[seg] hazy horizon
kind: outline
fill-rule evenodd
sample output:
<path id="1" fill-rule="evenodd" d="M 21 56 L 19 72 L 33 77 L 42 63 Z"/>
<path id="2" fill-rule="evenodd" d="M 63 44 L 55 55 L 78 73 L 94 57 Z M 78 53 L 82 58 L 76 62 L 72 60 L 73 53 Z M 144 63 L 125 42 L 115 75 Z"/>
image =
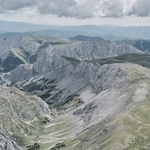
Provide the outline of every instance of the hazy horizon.
<path id="1" fill-rule="evenodd" d="M 43 23 L 39 23 L 26 21 L 18 20 L 20 21 L 14 20 L 1 20 L 0 18 L 0 22 L 16 23 L 30 24 L 34 25 L 49 26 L 112 26 L 116 27 L 114 26 L 118 27 L 116 26 L 121 27 L 150 27 L 150 25 L 124 25 L 118 24 L 119 25 L 112 24 L 108 24 L 110 23 L 106 24 L 93 24 L 95 23 L 91 24 L 93 23 L 89 24 L 91 23 L 87 24 L 57 24 Z"/>

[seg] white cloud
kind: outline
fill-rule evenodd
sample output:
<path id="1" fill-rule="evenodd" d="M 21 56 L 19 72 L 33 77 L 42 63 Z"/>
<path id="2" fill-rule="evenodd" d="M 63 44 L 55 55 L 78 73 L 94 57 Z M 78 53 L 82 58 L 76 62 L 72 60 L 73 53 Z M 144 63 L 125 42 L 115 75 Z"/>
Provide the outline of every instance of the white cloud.
<path id="1" fill-rule="evenodd" d="M 5 13 L 11 11 L 17 12 L 19 10 L 24 10 L 28 9 L 28 13 L 32 14 L 32 10 L 36 10 L 37 13 L 42 14 L 51 14 L 56 15 L 59 17 L 69 17 L 82 18 L 80 19 L 86 18 L 99 17 L 116 18 L 126 16 L 136 16 L 143 17 L 150 16 L 150 0 L 10 0 L 0 0 L 0 13 Z"/>

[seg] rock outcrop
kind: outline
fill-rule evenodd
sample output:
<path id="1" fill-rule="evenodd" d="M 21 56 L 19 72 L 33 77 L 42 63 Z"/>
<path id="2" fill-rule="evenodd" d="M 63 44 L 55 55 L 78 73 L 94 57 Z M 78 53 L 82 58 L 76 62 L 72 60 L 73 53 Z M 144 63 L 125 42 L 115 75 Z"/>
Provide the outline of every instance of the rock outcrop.
<path id="1" fill-rule="evenodd" d="M 21 150 L 23 149 L 19 146 L 18 145 L 17 143 L 10 138 L 6 137 L 4 134 L 0 133 L 0 150 Z"/>

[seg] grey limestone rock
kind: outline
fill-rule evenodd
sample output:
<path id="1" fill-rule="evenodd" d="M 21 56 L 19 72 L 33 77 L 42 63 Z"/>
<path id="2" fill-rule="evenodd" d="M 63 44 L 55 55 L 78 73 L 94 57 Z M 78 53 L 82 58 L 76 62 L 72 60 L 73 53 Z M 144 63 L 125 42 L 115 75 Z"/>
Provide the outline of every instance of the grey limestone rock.
<path id="1" fill-rule="evenodd" d="M 22 149 L 15 141 L 1 133 L 0 134 L 0 150 L 22 150 Z"/>

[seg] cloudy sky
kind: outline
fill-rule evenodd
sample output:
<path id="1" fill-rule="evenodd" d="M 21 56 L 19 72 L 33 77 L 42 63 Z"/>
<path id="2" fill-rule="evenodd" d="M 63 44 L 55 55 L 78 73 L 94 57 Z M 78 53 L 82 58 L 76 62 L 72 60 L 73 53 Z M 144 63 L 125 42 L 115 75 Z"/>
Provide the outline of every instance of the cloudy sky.
<path id="1" fill-rule="evenodd" d="M 0 20 L 20 21 L 27 22 L 31 22 L 41 24 L 57 24 L 70 25 L 91 24 L 109 24 L 129 26 L 130 25 L 138 25 L 136 26 L 143 25 L 150 26 L 150 0 L 0 0 Z"/>

